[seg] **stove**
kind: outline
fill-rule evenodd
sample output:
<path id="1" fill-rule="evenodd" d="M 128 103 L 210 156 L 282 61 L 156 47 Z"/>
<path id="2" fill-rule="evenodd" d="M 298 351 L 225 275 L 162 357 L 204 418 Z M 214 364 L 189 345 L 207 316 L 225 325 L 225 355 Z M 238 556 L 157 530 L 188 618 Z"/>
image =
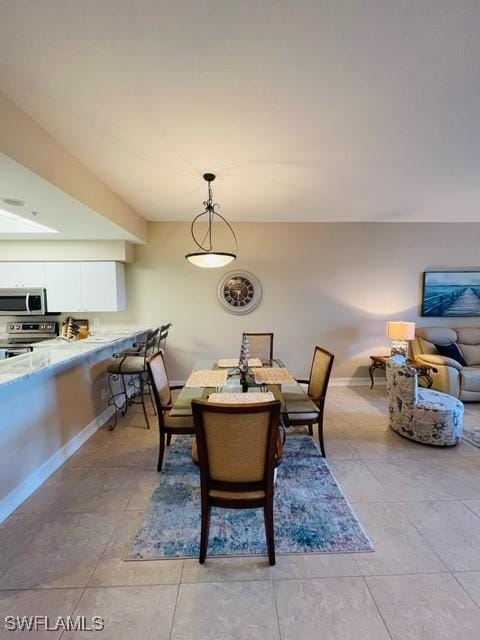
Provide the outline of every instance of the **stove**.
<path id="1" fill-rule="evenodd" d="M 55 338 L 58 334 L 58 322 L 40 321 L 38 322 L 12 322 L 7 324 L 7 332 L 6 339 L 0 343 L 0 348 L 3 352 L 3 357 L 7 358 L 26 353 L 33 350 L 35 344 L 41 341 Z"/>

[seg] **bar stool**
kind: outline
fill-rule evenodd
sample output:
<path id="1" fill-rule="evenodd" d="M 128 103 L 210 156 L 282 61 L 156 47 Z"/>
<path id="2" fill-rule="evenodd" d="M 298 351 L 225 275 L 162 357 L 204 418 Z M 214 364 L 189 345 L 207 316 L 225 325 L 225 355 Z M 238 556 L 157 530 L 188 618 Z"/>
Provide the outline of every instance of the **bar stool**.
<path id="1" fill-rule="evenodd" d="M 154 350 L 155 353 L 162 349 L 165 353 L 166 345 L 166 340 L 168 336 L 169 330 L 172 327 L 172 323 L 166 323 L 168 324 L 161 325 L 158 329 L 158 340 Z M 122 353 L 125 354 L 136 356 L 143 354 L 143 348 L 145 344 L 145 341 L 138 341 L 140 342 L 134 343 L 133 347 L 124 350 Z"/>
<path id="2" fill-rule="evenodd" d="M 159 330 L 157 350 L 158 351 L 162 350 L 164 354 L 166 350 L 166 342 L 169 332 L 170 328 L 172 327 L 172 323 L 168 323 L 160 326 Z"/>
<path id="3" fill-rule="evenodd" d="M 159 349 L 159 338 L 161 334 L 161 328 L 147 331 L 145 342 L 138 342 L 133 348 L 113 354 L 114 361 L 107 368 L 108 376 L 107 380 L 111 396 L 108 401 L 108 406 L 113 406 L 115 410 L 114 423 L 108 428 L 112 431 L 116 427 L 118 419 L 118 412 L 125 416 L 131 404 L 141 404 L 146 424 L 146 429 L 150 428 L 145 402 L 145 395 L 148 394 L 153 408 L 156 414 L 155 404 L 151 395 L 147 366 L 147 359 Z M 114 390 L 113 385 L 118 382 L 122 385 L 120 390 Z M 118 403 L 118 397 L 122 401 L 120 407 Z M 135 398 L 140 398 L 136 403 Z M 162 339 L 166 341 L 166 336 Z"/>
<path id="4" fill-rule="evenodd" d="M 168 335 L 170 329 L 172 325 L 171 323 L 166 323 L 168 324 L 161 325 L 159 329 L 158 340 L 156 347 L 153 351 L 153 355 L 161 351 L 164 356 L 165 355 L 166 349 L 166 342 Z M 148 392 L 151 400 L 155 416 L 157 412 L 155 406 L 154 395 L 152 388 L 152 380 L 150 375 L 147 375 L 145 383 L 148 389 Z"/>

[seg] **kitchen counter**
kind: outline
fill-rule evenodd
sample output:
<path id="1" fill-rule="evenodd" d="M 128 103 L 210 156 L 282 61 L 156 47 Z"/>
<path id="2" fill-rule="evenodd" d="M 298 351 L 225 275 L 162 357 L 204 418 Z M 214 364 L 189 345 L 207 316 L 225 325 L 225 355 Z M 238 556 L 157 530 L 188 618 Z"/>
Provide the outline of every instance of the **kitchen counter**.
<path id="1" fill-rule="evenodd" d="M 103 425 L 112 417 L 113 407 L 108 404 L 110 392 L 107 382 L 107 370 L 114 354 L 130 347 L 146 333 L 147 329 L 134 327 L 130 329 L 105 331 L 84 340 L 69 342 L 54 339 L 35 344 L 33 352 L 0 361 L 0 522 L 11 513 Z"/>
<path id="2" fill-rule="evenodd" d="M 69 342 L 57 339 L 46 340 L 35 344 L 33 352 L 0 361 L 0 386 L 10 385 L 35 375 L 41 374 L 66 365 L 72 364 L 98 352 L 108 346 L 114 347 L 129 339 L 133 342 L 148 331 L 142 327 L 128 330 L 95 335 L 82 340 Z"/>

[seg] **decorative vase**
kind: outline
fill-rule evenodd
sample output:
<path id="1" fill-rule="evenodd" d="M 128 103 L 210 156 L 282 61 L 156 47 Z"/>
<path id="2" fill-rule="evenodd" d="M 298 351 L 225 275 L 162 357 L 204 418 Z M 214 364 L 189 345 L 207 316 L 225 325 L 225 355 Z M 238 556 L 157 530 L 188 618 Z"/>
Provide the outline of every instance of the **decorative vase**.
<path id="1" fill-rule="evenodd" d="M 248 387 L 247 376 L 249 368 L 248 364 L 249 356 L 249 346 L 248 337 L 244 335 L 242 339 L 239 361 L 240 383 L 242 388 L 242 392 L 246 393 L 248 391 Z"/>

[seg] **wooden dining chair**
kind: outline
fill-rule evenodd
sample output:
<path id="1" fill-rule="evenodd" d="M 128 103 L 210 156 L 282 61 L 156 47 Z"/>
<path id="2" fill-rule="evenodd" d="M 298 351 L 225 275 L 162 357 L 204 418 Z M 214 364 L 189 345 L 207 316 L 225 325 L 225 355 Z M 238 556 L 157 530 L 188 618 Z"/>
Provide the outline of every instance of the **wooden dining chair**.
<path id="1" fill-rule="evenodd" d="M 243 336 L 248 338 L 249 346 L 249 358 L 259 358 L 264 363 L 268 363 L 270 364 L 273 358 L 273 341 L 274 333 L 245 333 L 244 331 Z"/>
<path id="2" fill-rule="evenodd" d="M 159 451 L 157 469 L 160 472 L 162 468 L 165 449 L 165 444 L 169 445 L 171 440 L 172 435 L 183 434 L 194 434 L 195 430 L 192 417 L 175 417 L 170 415 L 173 402 L 177 394 L 174 392 L 182 389 L 182 385 L 170 385 L 168 378 L 162 351 L 159 351 L 148 359 L 147 364 L 154 399 L 157 411 L 157 415 L 159 428 Z"/>
<path id="3" fill-rule="evenodd" d="M 240 509 L 263 508 L 268 556 L 270 565 L 275 565 L 274 525 L 273 520 L 274 474 L 280 409 L 280 401 L 243 405 L 216 404 L 193 399 L 192 405 L 199 459 L 201 487 L 201 532 L 199 562 L 204 564 L 207 553 L 211 506 Z"/>
<path id="4" fill-rule="evenodd" d="M 325 400 L 334 359 L 334 355 L 321 347 L 316 346 L 313 357 L 309 380 L 299 379 L 297 382 L 308 385 L 307 392 L 309 396 L 318 407 L 318 412 L 314 412 L 305 414 L 288 414 L 288 426 L 307 426 L 310 435 L 313 436 L 313 425 L 318 423 L 318 435 L 321 452 L 323 457 L 325 457 L 325 452 L 323 428 L 324 410 Z"/>

